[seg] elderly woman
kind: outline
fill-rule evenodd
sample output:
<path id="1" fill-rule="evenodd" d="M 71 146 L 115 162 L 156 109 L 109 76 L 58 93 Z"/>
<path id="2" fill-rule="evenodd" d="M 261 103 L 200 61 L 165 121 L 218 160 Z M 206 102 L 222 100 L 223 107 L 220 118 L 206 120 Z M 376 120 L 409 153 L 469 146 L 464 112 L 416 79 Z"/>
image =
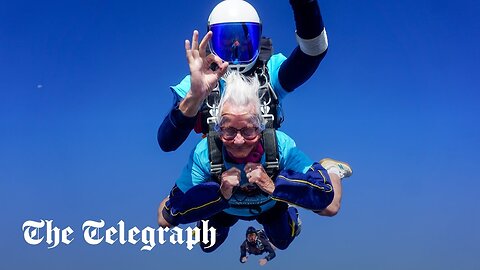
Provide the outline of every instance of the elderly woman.
<path id="1" fill-rule="evenodd" d="M 207 250 L 201 243 L 202 249 L 207 252 L 213 251 L 226 239 L 230 227 L 240 219 L 247 220 L 255 219 L 264 226 L 265 231 L 272 244 L 281 249 L 286 249 L 299 232 L 300 228 L 297 209 L 290 205 L 296 205 L 324 215 L 333 215 L 338 211 L 340 200 L 340 175 L 349 176 L 351 170 L 346 163 L 339 163 L 329 159 L 325 162 L 337 172 L 329 175 L 323 166 L 313 161 L 297 148 L 294 141 L 283 132 L 277 131 L 276 135 L 279 155 L 280 173 L 275 179 L 271 179 L 267 174 L 262 163 L 265 159 L 262 143 L 262 132 L 264 121 L 261 114 L 258 93 L 259 85 L 258 80 L 246 77 L 234 71 L 226 77 L 226 88 L 221 98 L 217 122 L 225 160 L 225 169 L 217 183 L 211 175 L 207 139 L 202 140 L 195 148 L 190 156 L 188 164 L 183 170 L 168 198 L 163 201 L 159 209 L 159 223 L 161 227 L 173 226 L 208 219 L 217 232 L 217 244 Z M 334 191 L 338 186 L 338 194 L 334 197 Z"/>

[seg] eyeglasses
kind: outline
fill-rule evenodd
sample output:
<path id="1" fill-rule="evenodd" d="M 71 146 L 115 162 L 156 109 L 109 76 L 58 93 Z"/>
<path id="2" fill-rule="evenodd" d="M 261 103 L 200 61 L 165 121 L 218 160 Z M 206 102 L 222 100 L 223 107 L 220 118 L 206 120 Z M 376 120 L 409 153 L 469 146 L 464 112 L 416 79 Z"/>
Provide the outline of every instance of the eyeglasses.
<path id="1" fill-rule="evenodd" d="M 258 131 L 260 129 L 257 127 L 245 127 L 241 129 L 237 129 L 232 127 L 226 127 L 228 128 L 221 127 L 220 130 L 220 135 L 226 140 L 234 140 L 237 135 L 240 131 L 241 136 L 246 140 L 254 140 L 259 133 Z"/>

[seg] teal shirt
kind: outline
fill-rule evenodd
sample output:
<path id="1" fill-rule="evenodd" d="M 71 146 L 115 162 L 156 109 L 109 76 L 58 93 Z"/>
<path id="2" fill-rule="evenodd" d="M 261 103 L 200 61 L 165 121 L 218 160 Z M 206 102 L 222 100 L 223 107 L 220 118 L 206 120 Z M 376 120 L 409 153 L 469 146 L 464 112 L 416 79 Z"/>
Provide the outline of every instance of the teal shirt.
<path id="1" fill-rule="evenodd" d="M 190 156 L 188 164 L 184 168 L 180 176 L 176 181 L 176 184 L 180 190 L 184 193 L 194 186 L 208 181 L 212 181 L 210 171 L 210 163 L 209 159 L 207 139 L 205 138 L 201 141 L 200 141 L 192 152 Z M 277 130 L 276 134 L 279 153 L 279 163 L 280 171 L 285 170 L 292 170 L 297 172 L 306 173 L 313 163 L 313 162 L 309 157 L 296 147 L 295 141 L 283 132 Z M 245 164 L 236 164 L 225 162 L 225 166 L 227 170 L 233 167 L 237 167 L 241 172 L 241 178 L 240 185 L 247 183 L 248 181 L 245 174 L 244 169 Z M 223 211 L 229 214 L 246 217 L 254 215 L 247 209 L 229 208 Z M 270 201 L 270 202 L 261 206 L 262 212 L 272 208 L 276 201 Z M 265 154 L 263 154 L 261 161 L 263 165 L 265 161 Z"/>

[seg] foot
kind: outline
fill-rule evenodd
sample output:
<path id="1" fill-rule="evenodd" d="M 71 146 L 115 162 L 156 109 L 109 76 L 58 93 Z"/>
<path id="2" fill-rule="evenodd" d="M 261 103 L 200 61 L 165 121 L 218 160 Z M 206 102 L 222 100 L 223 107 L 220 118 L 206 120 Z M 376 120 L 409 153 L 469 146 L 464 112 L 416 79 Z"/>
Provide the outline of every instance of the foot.
<path id="1" fill-rule="evenodd" d="M 330 168 L 335 167 L 339 170 L 340 176 L 341 179 L 346 178 L 351 176 L 353 172 L 349 164 L 345 162 L 340 161 L 329 158 L 325 158 L 320 161 L 320 164 L 328 171 Z"/>
<path id="2" fill-rule="evenodd" d="M 293 222 L 293 233 L 295 237 L 299 235 L 301 231 L 302 226 L 302 222 L 299 216 L 298 210 L 294 207 L 293 206 L 289 206 L 288 209 L 288 211 Z"/>

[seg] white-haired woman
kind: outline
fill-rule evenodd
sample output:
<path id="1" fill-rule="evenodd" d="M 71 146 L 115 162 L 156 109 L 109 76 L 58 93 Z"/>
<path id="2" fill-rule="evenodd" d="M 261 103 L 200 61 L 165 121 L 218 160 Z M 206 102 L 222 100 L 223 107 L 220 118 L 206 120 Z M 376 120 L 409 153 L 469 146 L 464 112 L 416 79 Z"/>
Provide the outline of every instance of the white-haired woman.
<path id="1" fill-rule="evenodd" d="M 217 243 L 207 250 L 201 242 L 202 249 L 207 252 L 215 250 L 226 238 L 230 227 L 240 219 L 247 220 L 255 219 L 264 226 L 265 231 L 272 244 L 281 249 L 286 249 L 299 232 L 300 228 L 297 209 L 288 205 L 296 205 L 326 215 L 331 215 L 338 211 L 340 199 L 340 177 L 335 174 L 330 177 L 326 169 L 318 163 L 313 161 L 297 148 L 294 141 L 283 132 L 276 131 L 279 156 L 280 174 L 273 180 L 267 174 L 262 163 L 265 159 L 262 141 L 263 120 L 260 110 L 260 101 L 258 95 L 258 80 L 246 77 L 234 71 L 226 77 L 226 88 L 221 98 L 217 122 L 223 149 L 225 170 L 217 182 L 211 174 L 207 140 L 203 140 L 195 147 L 186 166 L 167 199 L 159 207 L 159 225 L 164 226 L 174 226 L 206 219 L 210 220 L 210 225 L 217 229 Z M 342 172 L 347 175 L 352 171 L 348 167 Z M 334 189 L 338 188 L 334 197 Z M 332 166 L 339 170 L 338 166 Z"/>

